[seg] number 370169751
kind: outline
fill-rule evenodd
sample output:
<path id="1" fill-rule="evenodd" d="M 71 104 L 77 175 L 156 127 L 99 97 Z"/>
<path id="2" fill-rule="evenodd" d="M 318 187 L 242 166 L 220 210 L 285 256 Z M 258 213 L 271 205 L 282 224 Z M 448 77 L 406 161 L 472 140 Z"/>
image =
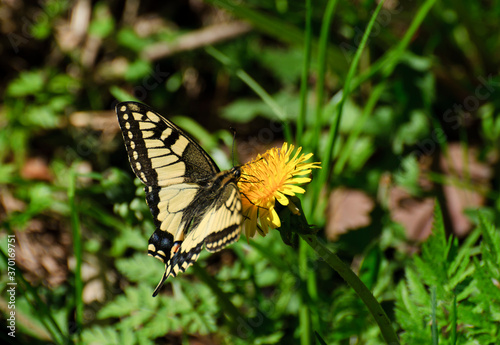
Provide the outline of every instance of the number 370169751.
<path id="1" fill-rule="evenodd" d="M 15 258 L 16 254 L 15 249 L 15 244 L 16 240 L 15 235 L 8 235 L 7 241 L 8 245 L 7 251 L 8 259 L 8 275 L 12 277 L 13 276 L 15 275 Z"/>

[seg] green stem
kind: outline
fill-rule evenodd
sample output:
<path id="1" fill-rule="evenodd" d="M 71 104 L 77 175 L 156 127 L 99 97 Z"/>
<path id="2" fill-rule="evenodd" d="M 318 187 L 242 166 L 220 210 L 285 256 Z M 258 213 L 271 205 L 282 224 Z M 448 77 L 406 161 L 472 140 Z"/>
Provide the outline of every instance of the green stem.
<path id="1" fill-rule="evenodd" d="M 83 320 L 83 296 L 82 298 L 83 285 L 81 273 L 82 257 L 81 231 L 78 216 L 78 212 L 75 201 L 77 173 L 73 170 L 72 170 L 67 194 L 70 206 L 71 218 L 71 224 L 73 239 L 73 248 L 76 261 L 75 270 L 75 300 L 76 312 L 75 318 L 77 330 L 77 343 L 81 343 L 81 338 L 80 338 Z"/>
<path id="2" fill-rule="evenodd" d="M 367 307 L 377 323 L 387 344 L 392 345 L 399 345 L 399 340 L 391 325 L 391 322 L 386 313 L 370 291 L 359 278 L 337 255 L 332 252 L 323 244 L 319 241 L 316 235 L 304 234 L 300 234 L 301 238 L 309 244 L 313 250 L 331 266 L 353 289 L 362 300 Z"/>
<path id="3" fill-rule="evenodd" d="M 323 161 L 323 168 L 319 175 L 318 183 L 316 184 L 316 188 L 314 189 L 313 200 L 319 200 L 319 196 L 321 187 L 326 185 L 331 176 L 331 172 L 330 168 L 332 163 L 336 140 L 338 136 L 339 129 L 343 112 L 343 107 L 346 100 L 349 96 L 352 89 L 351 82 L 354 77 L 356 71 L 363 51 L 367 43 L 368 39 L 377 17 L 383 5 L 385 0 L 381 0 L 371 17 L 358 48 L 357 49 L 347 74 L 343 90 L 341 99 L 335 113 L 334 125 L 330 129 Z M 312 208 L 317 208 L 315 203 Z M 316 132 L 316 133 L 319 138 L 319 132 Z"/>
<path id="4" fill-rule="evenodd" d="M 301 145 L 304 128 L 305 120 L 307 113 L 307 105 L 308 77 L 310 65 L 311 55 L 311 48 L 312 34 L 311 23 L 312 11 L 311 0 L 306 0 L 306 13 L 305 36 L 304 59 L 302 69 L 300 91 L 300 108 L 299 115 L 297 120 L 296 141 L 296 145 Z"/>
<path id="5" fill-rule="evenodd" d="M 355 145 L 359 137 L 366 122 L 371 114 L 373 114 L 373 110 L 381 95 L 384 90 L 386 85 L 386 81 L 383 81 L 375 87 L 371 93 L 361 116 L 361 117 L 354 127 L 341 151 L 339 153 L 338 159 L 336 163 L 333 168 L 334 176 L 339 176 L 342 172 L 347 162 L 351 156 Z"/>
<path id="6" fill-rule="evenodd" d="M 394 49 L 389 51 L 382 57 L 373 64 L 370 68 L 352 80 L 351 91 L 355 90 L 362 84 L 380 71 L 383 78 L 387 78 L 393 71 L 395 67 L 400 60 L 403 53 L 405 51 L 427 14 L 435 3 L 437 0 L 426 0 L 423 5 L 419 8 L 405 34 Z"/>
<path id="7" fill-rule="evenodd" d="M 317 95 L 315 116 L 316 122 L 314 128 L 314 134 L 312 148 L 317 149 L 319 143 L 319 139 L 321 128 L 321 121 L 322 117 L 324 96 L 325 82 L 326 68 L 327 52 L 329 32 L 334 12 L 337 2 L 336 0 L 330 0 L 327 4 L 322 22 L 318 52 L 318 63 L 316 97 Z"/>
<path id="8" fill-rule="evenodd" d="M 437 304 L 436 295 L 436 286 L 432 286 L 431 289 L 431 307 L 432 311 L 431 318 L 431 324 L 432 344 L 434 345 L 439 345 L 438 332 L 436 316 L 436 308 Z"/>
<path id="9" fill-rule="evenodd" d="M 234 66 L 230 58 L 212 46 L 205 47 L 206 52 L 223 64 L 232 69 L 233 73 L 256 93 L 264 103 L 268 105 L 278 118 L 283 124 L 283 129 L 286 142 L 291 142 L 291 131 L 286 121 L 287 117 L 285 110 L 274 100 L 272 96 L 268 94 L 266 90 L 262 87 L 247 73 L 242 69 Z"/>
<path id="10" fill-rule="evenodd" d="M 307 345 L 311 344 L 312 339 L 311 332 L 311 315 L 308 301 L 311 299 L 306 296 L 306 293 L 309 294 L 308 290 L 303 289 L 301 302 L 299 314 L 300 334 L 300 345 Z M 299 260 L 300 276 L 302 283 L 308 282 L 308 271 L 307 267 L 308 247 L 303 243 L 299 243 Z"/>

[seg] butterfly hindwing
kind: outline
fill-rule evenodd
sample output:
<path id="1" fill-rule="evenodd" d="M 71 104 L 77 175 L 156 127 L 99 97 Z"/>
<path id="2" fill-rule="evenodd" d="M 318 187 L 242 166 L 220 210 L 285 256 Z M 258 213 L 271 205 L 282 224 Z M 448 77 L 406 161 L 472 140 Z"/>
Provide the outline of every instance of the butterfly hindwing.
<path id="1" fill-rule="evenodd" d="M 206 236 L 205 241 L 206 249 L 211 252 L 216 252 L 228 245 L 238 240 L 240 235 L 240 231 L 239 226 L 241 222 L 241 214 L 242 204 L 240 194 L 237 186 L 235 183 L 231 183 L 223 190 L 221 198 L 219 199 L 220 203 L 215 210 L 213 217 L 213 230 Z"/>
<path id="2" fill-rule="evenodd" d="M 183 272 L 196 261 L 204 245 L 212 253 L 239 239 L 241 222 L 241 198 L 236 184 L 240 175 L 239 167 L 221 172 L 207 153 L 184 131 L 147 106 L 134 102 L 124 102 L 117 105 L 116 110 L 132 168 L 137 177 L 145 184 L 146 199 L 154 218 L 156 229 L 149 241 L 148 253 L 164 262 L 166 266 L 165 274 L 154 293 L 156 295 L 163 282 L 170 275 L 176 276 L 179 271 Z"/>
<path id="3" fill-rule="evenodd" d="M 238 240 L 240 236 L 241 214 L 242 204 L 238 188 L 235 182 L 229 182 L 219 189 L 218 193 L 206 208 L 206 212 L 204 212 L 198 225 L 189 232 L 176 253 L 166 265 L 166 270 L 162 279 L 155 290 L 153 296 L 157 294 L 159 289 L 164 281 L 171 275 L 175 277 L 179 271 L 183 272 L 196 261 L 204 244 L 209 252 L 216 252 L 228 245 Z M 232 171 L 220 173 L 232 174 Z"/>

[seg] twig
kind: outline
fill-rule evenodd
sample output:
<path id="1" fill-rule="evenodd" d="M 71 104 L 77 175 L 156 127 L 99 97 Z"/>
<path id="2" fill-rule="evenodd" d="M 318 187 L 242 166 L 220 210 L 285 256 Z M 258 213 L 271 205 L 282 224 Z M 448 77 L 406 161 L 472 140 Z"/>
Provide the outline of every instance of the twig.
<path id="1" fill-rule="evenodd" d="M 245 22 L 235 21 L 236 22 L 224 23 L 203 28 L 199 30 L 191 32 L 181 36 L 176 40 L 172 42 L 164 42 L 155 44 L 148 47 L 143 51 L 142 57 L 149 61 L 157 60 L 184 51 L 191 50 L 210 45 L 219 42 L 231 39 L 246 33 L 252 29 L 251 25 Z"/>

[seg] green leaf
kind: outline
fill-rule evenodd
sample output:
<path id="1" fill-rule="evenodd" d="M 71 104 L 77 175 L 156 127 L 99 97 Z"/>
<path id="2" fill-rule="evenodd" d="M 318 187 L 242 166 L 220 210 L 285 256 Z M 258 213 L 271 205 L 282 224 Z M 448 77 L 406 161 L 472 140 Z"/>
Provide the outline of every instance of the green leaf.
<path id="1" fill-rule="evenodd" d="M 348 160 L 348 164 L 349 168 L 353 171 L 359 171 L 365 164 L 375 151 L 375 147 L 373 139 L 365 136 L 360 136 L 356 141 L 353 146 L 350 154 Z"/>
<path id="2" fill-rule="evenodd" d="M 82 339 L 85 344 L 100 345 L 122 345 L 121 340 L 117 331 L 113 327 L 109 326 L 103 327 L 93 327 L 89 329 L 85 329 L 82 333 Z"/>
<path id="3" fill-rule="evenodd" d="M 479 214 L 481 232 L 483 237 L 483 241 L 481 245 L 481 250 L 483 254 L 483 261 L 487 264 L 491 271 L 491 272 L 495 279 L 500 279 L 500 235 L 491 222 L 489 222 L 485 219 L 483 215 Z"/>
<path id="4" fill-rule="evenodd" d="M 422 191 L 420 185 L 419 179 L 420 175 L 420 169 L 418 163 L 417 157 L 413 155 L 410 155 L 403 158 L 399 168 L 396 172 L 394 176 L 395 183 L 403 188 L 412 195 L 417 196 L 421 195 Z"/>
<path id="5" fill-rule="evenodd" d="M 129 65 L 125 73 L 125 79 L 128 81 L 136 81 L 141 79 L 153 73 L 149 62 L 141 59 L 137 59 Z"/>
<path id="6" fill-rule="evenodd" d="M 224 108 L 220 117 L 239 123 L 247 123 L 254 119 L 255 117 L 260 116 L 276 121 L 276 114 L 271 107 L 262 100 L 254 99 L 238 99 Z M 299 100 L 297 96 L 287 91 L 281 91 L 273 96 L 274 101 L 283 109 L 287 117 L 287 119 L 295 121 L 298 115 L 297 111 L 299 104 Z M 278 123 L 273 126 L 280 127 Z M 276 130 L 271 127 L 271 131 Z"/>
<path id="7" fill-rule="evenodd" d="M 90 24 L 88 31 L 91 35 L 101 38 L 104 38 L 110 35 L 113 31 L 115 27 L 114 19 L 111 15 L 110 11 L 107 4 L 103 2 L 98 2 L 94 8 L 93 19 Z"/>
<path id="8" fill-rule="evenodd" d="M 110 87 L 110 89 L 111 94 L 118 100 L 121 101 L 134 101 L 138 102 L 139 101 L 136 97 L 132 95 L 127 91 L 121 88 L 116 86 L 114 86 Z"/>
<path id="9" fill-rule="evenodd" d="M 145 248 L 147 243 L 144 238 L 142 233 L 136 229 L 125 225 L 114 240 L 111 247 L 110 254 L 115 257 L 119 257 L 122 256 L 126 249 L 132 248 L 135 249 L 140 250 Z M 137 280 L 131 280 L 134 281 L 139 281 Z"/>
<path id="10" fill-rule="evenodd" d="M 399 128 L 396 132 L 393 142 L 393 149 L 396 154 L 401 154 L 405 145 L 413 145 L 418 143 L 418 141 L 424 138 L 429 135 L 429 130 L 430 126 L 428 118 L 424 112 L 415 110 L 410 114 L 409 121 L 399 127 Z M 426 153 L 427 148 L 423 144 L 417 147 L 417 151 L 421 153 Z"/>
<path id="11" fill-rule="evenodd" d="M 221 114 L 221 117 L 235 122 L 242 123 L 248 123 L 256 117 L 263 114 L 270 114 L 269 107 L 265 103 L 260 100 L 254 99 L 240 99 L 233 102 L 224 108 Z"/>
<path id="12" fill-rule="evenodd" d="M 19 120 L 25 125 L 28 126 L 34 126 L 44 128 L 54 128 L 58 126 L 60 119 L 59 114 L 53 111 L 52 109 L 45 105 L 40 106 L 31 106 L 26 109 L 25 116 Z"/>
<path id="13" fill-rule="evenodd" d="M 22 97 L 30 95 L 34 95 L 42 91 L 45 85 L 45 80 L 44 73 L 41 71 L 32 70 L 34 71 L 25 71 L 21 72 L 17 79 L 14 80 L 8 85 L 6 93 L 8 96 L 15 97 Z"/>
<path id="14" fill-rule="evenodd" d="M 153 313 L 160 303 L 159 300 L 151 297 L 152 290 L 145 284 L 142 284 L 137 287 L 130 286 L 125 289 L 125 294 L 118 295 L 116 299 L 106 305 L 99 311 L 97 315 L 99 319 L 104 319 L 112 317 L 120 317 L 131 316 L 132 313 L 136 314 L 137 311 L 142 311 L 146 314 Z M 141 320 L 145 317 L 142 315 L 137 319 Z M 139 325 L 140 321 L 132 324 Z"/>
<path id="15" fill-rule="evenodd" d="M 150 45 L 150 40 L 140 37 L 136 33 L 133 29 L 128 27 L 124 27 L 118 32 L 117 36 L 117 40 L 118 44 L 122 46 L 130 49 L 136 52 L 141 52 L 149 43 Z"/>
<path id="16" fill-rule="evenodd" d="M 191 135 L 207 150 L 211 150 L 217 146 L 217 141 L 215 137 L 208 131 L 197 122 L 189 117 L 183 116 L 172 116 L 172 121 Z"/>
<path id="17" fill-rule="evenodd" d="M 118 270 L 124 275 L 132 282 L 142 282 L 151 283 L 153 286 L 157 281 L 162 276 L 164 269 L 163 265 L 157 260 L 149 256 L 145 253 L 137 253 L 130 258 L 118 260 L 116 263 Z M 147 266 L 147 270 L 143 269 Z"/>
<path id="18" fill-rule="evenodd" d="M 261 63 L 277 78 L 285 84 L 291 84 L 295 83 L 299 80 L 301 73 L 301 67 L 303 63 L 303 54 L 302 50 L 292 48 L 284 49 L 278 49 L 268 48 L 266 49 L 262 49 L 256 56 Z"/>
<path id="19" fill-rule="evenodd" d="M 16 169 L 14 165 L 12 164 L 2 164 L 4 165 L 0 165 L 0 184 L 6 184 L 10 183 L 15 175 L 15 171 Z"/>

